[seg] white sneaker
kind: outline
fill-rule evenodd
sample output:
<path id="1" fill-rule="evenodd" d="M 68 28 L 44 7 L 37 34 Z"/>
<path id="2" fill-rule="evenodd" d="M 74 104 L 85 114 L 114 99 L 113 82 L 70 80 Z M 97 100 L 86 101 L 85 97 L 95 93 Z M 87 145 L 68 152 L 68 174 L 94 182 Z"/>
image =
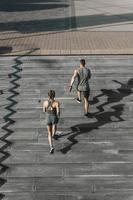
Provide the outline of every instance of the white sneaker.
<path id="1" fill-rule="evenodd" d="M 54 147 L 51 147 L 50 150 L 50 154 L 53 154 L 54 152 Z"/>
<path id="2" fill-rule="evenodd" d="M 76 98 L 76 101 L 79 103 L 81 103 L 81 100 L 78 98 Z"/>

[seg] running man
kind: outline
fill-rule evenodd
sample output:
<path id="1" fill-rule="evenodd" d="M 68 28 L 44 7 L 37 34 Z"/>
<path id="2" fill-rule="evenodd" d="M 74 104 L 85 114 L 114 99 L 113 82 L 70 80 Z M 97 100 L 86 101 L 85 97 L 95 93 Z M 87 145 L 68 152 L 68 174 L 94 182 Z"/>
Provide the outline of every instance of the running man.
<path id="1" fill-rule="evenodd" d="M 69 88 L 70 93 L 71 92 L 74 81 L 76 77 L 78 78 L 78 82 L 77 91 L 78 98 L 76 99 L 78 103 L 81 103 L 81 94 L 83 94 L 84 100 L 84 104 L 85 116 L 87 117 L 89 114 L 89 102 L 88 100 L 90 92 L 89 81 L 89 80 L 91 77 L 91 73 L 89 69 L 87 68 L 86 68 L 85 64 L 86 64 L 84 59 L 81 59 L 80 62 L 80 67 L 78 69 L 74 70 L 73 76 L 72 76 Z"/>
<path id="2" fill-rule="evenodd" d="M 54 90 L 50 90 L 48 93 L 48 98 L 50 98 L 46 101 L 44 101 L 43 106 L 43 112 L 47 113 L 46 114 L 46 122 L 48 133 L 48 139 L 50 147 L 50 153 L 54 153 L 53 138 L 57 137 L 56 136 L 55 133 L 56 135 L 57 125 L 59 120 L 60 114 L 60 103 L 54 99 L 55 97 L 55 92 Z"/>

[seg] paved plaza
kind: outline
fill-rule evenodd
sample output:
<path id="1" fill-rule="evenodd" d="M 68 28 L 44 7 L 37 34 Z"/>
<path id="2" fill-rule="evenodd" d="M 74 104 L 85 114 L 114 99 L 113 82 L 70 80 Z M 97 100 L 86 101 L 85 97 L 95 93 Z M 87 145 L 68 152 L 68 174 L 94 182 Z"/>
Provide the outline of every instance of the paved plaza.
<path id="1" fill-rule="evenodd" d="M 77 96 L 75 86 L 70 94 L 68 91 L 68 85 L 72 73 L 75 67 L 79 65 L 79 59 L 82 57 L 70 56 L 20 56 L 16 57 L 0 57 L 0 88 L 1 92 L 0 97 L 0 114 L 1 140 L 0 144 L 1 148 L 1 167 L 0 171 L 1 175 L 0 184 L 1 199 L 6 200 L 99 200 L 133 200 L 133 120 L 132 116 L 133 112 L 133 56 L 83 56 L 92 72 L 92 77 L 90 81 L 91 92 L 90 97 L 90 111 L 93 115 L 89 118 L 83 118 L 83 105 L 78 103 L 73 99 Z M 47 96 L 48 89 L 55 89 L 57 97 L 61 103 L 61 116 L 58 131 L 58 140 L 55 140 L 55 153 L 50 156 L 45 123 L 45 116 L 42 110 L 42 102 Z"/>
<path id="2" fill-rule="evenodd" d="M 36 55 L 45 55 L 88 54 L 133 54 L 133 0 L 83 0 L 13 0 L 11 2 L 7 0 L 0 0 L 0 54 L 15 55 L 19 55 L 25 53 L 31 49 L 37 49 L 31 54 Z"/>

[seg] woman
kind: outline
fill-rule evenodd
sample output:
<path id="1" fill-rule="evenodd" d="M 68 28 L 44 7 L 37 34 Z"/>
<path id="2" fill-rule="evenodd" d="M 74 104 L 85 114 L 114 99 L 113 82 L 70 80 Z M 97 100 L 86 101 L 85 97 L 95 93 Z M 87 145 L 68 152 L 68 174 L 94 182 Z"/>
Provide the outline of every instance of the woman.
<path id="1" fill-rule="evenodd" d="M 48 139 L 50 147 L 50 153 L 54 153 L 53 140 L 53 139 L 55 136 L 56 131 L 57 129 L 57 125 L 59 120 L 60 114 L 60 103 L 54 99 L 55 97 L 55 92 L 54 90 L 50 90 L 48 93 L 48 95 L 49 99 L 46 101 L 44 101 L 43 106 L 43 112 L 46 112 L 46 122 L 48 133 Z"/>

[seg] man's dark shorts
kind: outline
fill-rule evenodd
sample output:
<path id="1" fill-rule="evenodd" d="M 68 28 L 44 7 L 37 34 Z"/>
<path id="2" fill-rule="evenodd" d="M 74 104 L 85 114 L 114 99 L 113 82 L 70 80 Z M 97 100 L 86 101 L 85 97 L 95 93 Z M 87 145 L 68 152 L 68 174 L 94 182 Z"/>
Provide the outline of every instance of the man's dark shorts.
<path id="1" fill-rule="evenodd" d="M 83 97 L 88 99 L 90 94 L 90 90 L 86 91 L 80 91 L 83 95 Z M 78 89 L 78 91 L 79 91 L 79 90 Z"/>
<path id="2" fill-rule="evenodd" d="M 84 91 L 82 92 L 84 97 L 85 98 L 89 98 L 90 92 L 91 91 Z"/>

